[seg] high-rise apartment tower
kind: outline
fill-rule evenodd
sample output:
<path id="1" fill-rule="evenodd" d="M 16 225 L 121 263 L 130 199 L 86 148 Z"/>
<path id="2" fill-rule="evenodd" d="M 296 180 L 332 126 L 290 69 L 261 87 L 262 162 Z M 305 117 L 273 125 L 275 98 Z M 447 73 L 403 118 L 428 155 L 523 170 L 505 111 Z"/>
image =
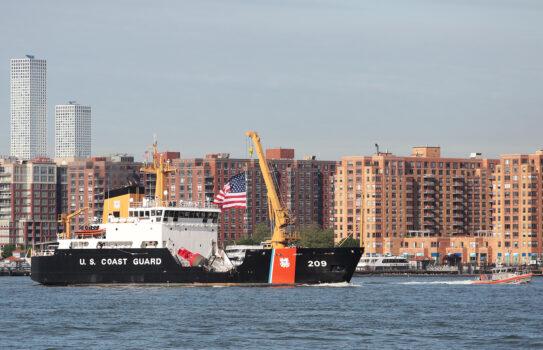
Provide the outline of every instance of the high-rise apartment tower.
<path id="1" fill-rule="evenodd" d="M 74 100 L 67 103 L 69 104 L 60 105 L 56 105 L 55 110 L 55 158 L 85 158 L 91 156 L 91 107 L 77 104 Z"/>
<path id="2" fill-rule="evenodd" d="M 35 59 L 34 56 L 28 55 L 24 58 L 11 59 L 10 84 L 11 99 L 10 104 L 11 118 L 10 151 L 11 156 L 23 159 L 31 159 L 37 157 L 46 156 L 46 136 L 47 132 L 46 121 L 46 60 L 40 59 Z"/>

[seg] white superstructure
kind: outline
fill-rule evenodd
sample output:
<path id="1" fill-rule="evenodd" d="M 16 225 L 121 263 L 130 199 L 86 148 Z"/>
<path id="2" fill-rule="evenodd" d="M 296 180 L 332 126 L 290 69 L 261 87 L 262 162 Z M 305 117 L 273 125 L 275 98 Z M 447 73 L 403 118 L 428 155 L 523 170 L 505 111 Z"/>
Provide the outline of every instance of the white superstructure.
<path id="1" fill-rule="evenodd" d="M 55 106 L 55 158 L 85 158 L 91 156 L 91 107 L 80 105 L 74 101 L 70 101 L 66 104 Z"/>
<path id="2" fill-rule="evenodd" d="M 205 206 L 189 205 L 185 203 L 181 206 L 171 207 L 155 206 L 151 205 L 134 207 L 129 209 L 129 217 L 123 218 L 109 217 L 106 223 L 101 224 L 88 232 L 75 232 L 75 238 L 69 239 L 59 239 L 59 249 L 111 249 L 134 248 L 168 248 L 175 257 L 180 249 L 185 249 L 193 253 L 197 253 L 207 258 L 217 249 L 217 237 L 219 209 L 210 205 Z M 93 233 L 91 238 L 84 237 L 85 233 Z"/>
<path id="3" fill-rule="evenodd" d="M 11 95 L 10 108 L 11 115 L 10 144 L 10 155 L 16 157 L 27 160 L 33 158 L 47 155 L 47 144 L 46 140 L 47 136 L 46 113 L 46 60 L 40 59 L 35 59 L 34 56 L 28 55 L 24 58 L 11 59 L 10 78 L 10 91 Z"/>

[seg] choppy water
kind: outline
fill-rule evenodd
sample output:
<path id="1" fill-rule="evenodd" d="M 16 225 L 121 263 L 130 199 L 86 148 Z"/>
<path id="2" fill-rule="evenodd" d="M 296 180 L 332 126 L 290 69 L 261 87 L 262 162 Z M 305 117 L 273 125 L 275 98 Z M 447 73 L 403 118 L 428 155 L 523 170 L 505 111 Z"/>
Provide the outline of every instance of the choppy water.
<path id="1" fill-rule="evenodd" d="M 290 348 L 305 349 L 328 348 L 399 348 L 403 349 L 468 348 L 543 348 L 543 279 L 535 279 L 532 284 L 512 286 L 476 286 L 467 284 L 466 278 L 440 277 L 374 277 L 354 278 L 353 284 L 288 288 L 225 287 L 221 288 L 156 286 L 87 287 L 43 287 L 24 277 L 1 277 L 0 282 L 0 348 L 85 348 L 89 349 L 150 348 L 215 348 L 226 349 L 249 348 Z"/>

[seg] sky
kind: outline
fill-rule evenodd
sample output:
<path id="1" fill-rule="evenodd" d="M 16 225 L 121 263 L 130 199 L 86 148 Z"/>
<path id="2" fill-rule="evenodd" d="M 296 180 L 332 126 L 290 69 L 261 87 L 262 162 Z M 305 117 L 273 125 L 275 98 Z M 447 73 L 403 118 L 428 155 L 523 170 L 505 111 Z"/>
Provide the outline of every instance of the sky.
<path id="1" fill-rule="evenodd" d="M 183 157 L 201 157 L 208 153 L 227 152 L 238 158 L 247 156 L 246 129 L 259 131 L 264 147 L 295 147 L 297 158 L 314 154 L 320 159 L 336 159 L 348 155 L 371 155 L 375 144 L 398 155 L 408 155 L 413 145 L 440 145 L 444 156 L 461 157 L 477 151 L 490 158 L 506 153 L 530 153 L 543 148 L 543 2 L 539 0 L 311 0 L 84 1 L 0 0 L 0 154 L 9 154 L 9 59 L 31 54 L 48 61 L 48 148 L 52 156 L 54 145 L 54 106 L 72 100 L 92 107 L 93 154 L 130 153 L 141 159 L 156 133 L 161 149 L 180 151 Z"/>

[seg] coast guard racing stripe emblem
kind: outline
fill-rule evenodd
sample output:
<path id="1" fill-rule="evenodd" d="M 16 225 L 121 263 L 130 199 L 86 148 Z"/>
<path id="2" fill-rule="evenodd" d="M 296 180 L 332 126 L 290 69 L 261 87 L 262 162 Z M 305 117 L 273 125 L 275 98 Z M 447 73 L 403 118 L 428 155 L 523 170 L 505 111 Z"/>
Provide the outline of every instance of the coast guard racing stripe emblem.
<path id="1" fill-rule="evenodd" d="M 268 282 L 271 284 L 295 284 L 296 256 L 296 248 L 294 247 L 292 248 L 285 248 L 273 249 L 271 258 L 269 278 Z"/>

